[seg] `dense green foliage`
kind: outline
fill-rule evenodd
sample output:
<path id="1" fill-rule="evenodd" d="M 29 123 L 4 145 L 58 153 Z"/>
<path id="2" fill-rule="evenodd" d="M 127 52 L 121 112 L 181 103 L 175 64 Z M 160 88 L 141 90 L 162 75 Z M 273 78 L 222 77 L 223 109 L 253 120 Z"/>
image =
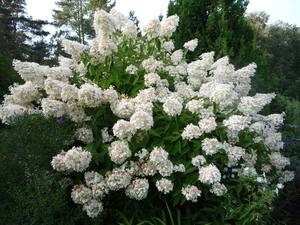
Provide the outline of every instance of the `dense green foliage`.
<path id="1" fill-rule="evenodd" d="M 69 199 L 69 192 L 71 181 L 60 177 L 52 172 L 49 162 L 54 154 L 60 151 L 63 147 L 68 146 L 73 143 L 73 125 L 66 121 L 62 124 L 58 124 L 52 120 L 47 120 L 38 116 L 20 118 L 14 125 L 0 130 L 0 140 L 1 144 L 0 149 L 1 154 L 0 161 L 0 175 L 1 179 L 0 190 L 0 197 L 1 201 L 0 210 L 0 220 L 2 224 L 17 225 L 21 224 L 26 225 L 59 225 L 84 224 L 86 217 Z"/>
<path id="2" fill-rule="evenodd" d="M 175 43 L 177 47 L 182 46 L 187 41 L 193 38 L 199 38 L 199 45 L 194 55 L 207 51 L 215 51 L 217 58 L 228 55 L 237 66 L 241 66 L 253 61 L 255 55 L 255 33 L 244 16 L 248 2 L 249 1 L 241 0 L 236 1 L 232 0 L 215 0 L 211 1 L 201 0 L 175 0 L 170 2 L 168 10 L 168 15 L 176 14 L 181 18 L 177 32 L 174 36 Z"/>
<path id="3" fill-rule="evenodd" d="M 299 66 L 300 58 L 300 28 L 294 25 L 288 24 L 283 22 L 279 22 L 271 25 L 267 25 L 268 17 L 265 13 L 253 13 L 248 16 L 248 18 L 257 34 L 257 40 L 258 48 L 262 49 L 265 52 L 267 61 L 265 74 L 262 81 L 257 80 L 256 85 L 258 90 L 272 91 L 287 96 L 297 99 L 300 97 L 300 64 Z"/>

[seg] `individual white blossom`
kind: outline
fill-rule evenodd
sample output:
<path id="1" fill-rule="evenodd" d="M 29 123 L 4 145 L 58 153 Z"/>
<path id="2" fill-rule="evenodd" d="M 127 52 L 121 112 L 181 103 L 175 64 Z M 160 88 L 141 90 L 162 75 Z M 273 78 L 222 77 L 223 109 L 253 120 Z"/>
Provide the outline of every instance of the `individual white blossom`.
<path id="1" fill-rule="evenodd" d="M 0 106 L 0 119 L 1 119 L 3 123 L 7 124 L 11 124 L 17 117 L 27 114 L 27 113 L 30 114 L 28 108 L 25 107 L 20 105 L 12 104 L 6 104 L 8 105 Z"/>
<path id="2" fill-rule="evenodd" d="M 119 117 L 125 119 L 129 119 L 134 112 L 135 110 L 135 106 L 133 101 L 126 98 L 121 98 L 123 99 L 118 100 L 111 104 L 111 109 L 114 114 Z"/>
<path id="3" fill-rule="evenodd" d="M 172 15 L 162 20 L 161 25 L 160 32 L 160 36 L 163 37 L 171 37 L 173 33 L 176 29 L 179 23 L 179 17 L 176 15 Z"/>
<path id="4" fill-rule="evenodd" d="M 199 89 L 207 73 L 206 69 L 205 65 L 206 66 L 205 62 L 202 60 L 197 60 L 188 64 L 187 70 L 188 76 L 188 83 L 195 89 Z"/>
<path id="5" fill-rule="evenodd" d="M 146 87 L 157 86 L 159 86 L 161 84 L 161 80 L 160 76 L 156 73 L 149 73 L 144 76 L 145 84 Z"/>
<path id="6" fill-rule="evenodd" d="M 265 117 L 265 120 L 268 124 L 269 125 L 274 128 L 278 128 L 279 127 L 283 124 L 285 113 L 280 113 L 282 114 L 271 114 Z"/>
<path id="7" fill-rule="evenodd" d="M 196 186 L 192 185 L 187 185 L 186 187 L 181 189 L 181 193 L 185 196 L 186 200 L 194 202 L 197 202 L 199 197 L 201 196 L 201 192 Z"/>
<path id="8" fill-rule="evenodd" d="M 223 121 L 224 126 L 228 128 L 231 131 L 237 131 L 237 132 L 242 130 L 248 127 L 250 121 L 249 117 L 236 115 L 232 115 L 234 116 L 231 116 L 226 120 Z"/>
<path id="9" fill-rule="evenodd" d="M 127 66 L 125 70 L 126 72 L 127 73 L 132 75 L 137 74 L 138 68 L 134 65 L 130 65 L 128 66 Z"/>
<path id="10" fill-rule="evenodd" d="M 58 80 L 64 82 L 68 82 L 68 79 L 73 76 L 72 71 L 70 68 L 68 68 L 60 66 L 56 66 L 58 67 L 53 67 L 48 69 L 46 72 L 46 74 L 47 78 L 55 80 Z"/>
<path id="11" fill-rule="evenodd" d="M 156 19 L 152 19 L 154 20 L 149 21 L 147 25 L 145 26 L 143 30 L 144 34 L 148 37 L 154 38 L 159 36 L 161 27 L 160 22 L 160 21 Z"/>
<path id="12" fill-rule="evenodd" d="M 73 102 L 77 100 L 78 100 L 78 94 L 79 90 L 75 85 L 65 84 L 62 87 L 61 92 L 61 96 L 60 96 L 62 100 L 66 102 L 68 101 Z"/>
<path id="13" fill-rule="evenodd" d="M 278 151 L 283 148 L 284 143 L 283 145 L 282 137 L 281 133 L 277 132 L 276 132 L 268 131 L 264 140 L 264 144 L 271 150 L 274 151 Z"/>
<path id="14" fill-rule="evenodd" d="M 128 142 L 118 140 L 120 141 L 115 141 L 111 143 L 110 147 L 108 148 L 108 152 L 110 157 L 113 162 L 117 164 L 121 164 L 125 162 L 132 154 L 130 149 L 129 148 Z"/>
<path id="15" fill-rule="evenodd" d="M 103 210 L 103 206 L 102 202 L 98 201 L 94 199 L 93 199 L 88 202 L 84 204 L 83 209 L 87 214 L 90 218 L 94 218 L 98 216 Z"/>
<path id="16" fill-rule="evenodd" d="M 120 139 L 125 139 L 130 140 L 133 135 L 135 134 L 136 130 L 136 129 L 133 125 L 133 124 L 128 121 L 121 119 L 122 120 L 118 120 L 113 127 L 113 132 L 114 136 L 118 137 Z"/>
<path id="17" fill-rule="evenodd" d="M 72 170 L 78 172 L 82 172 L 87 169 L 91 161 L 92 157 L 91 153 L 83 150 L 82 149 L 81 147 L 73 147 L 73 148 L 69 150 L 65 153 L 64 160 L 65 165 L 68 170 Z"/>
<path id="18" fill-rule="evenodd" d="M 113 86 L 111 86 L 107 89 L 102 91 L 104 92 L 102 94 L 103 100 L 104 102 L 108 102 L 112 104 L 117 101 L 119 96 L 117 91 L 115 90 Z"/>
<path id="19" fill-rule="evenodd" d="M 185 48 L 190 51 L 193 52 L 196 48 L 198 44 L 198 40 L 197 38 L 192 40 L 191 40 L 185 43 L 184 44 L 184 48 Z"/>
<path id="20" fill-rule="evenodd" d="M 192 165 L 196 167 L 200 167 L 206 163 L 206 161 L 205 157 L 201 155 L 198 155 L 192 158 Z"/>
<path id="21" fill-rule="evenodd" d="M 179 82 L 175 84 L 175 86 L 176 94 L 179 96 L 177 97 L 185 100 L 188 100 L 197 95 L 196 94 L 196 93 L 190 85 L 188 85 L 184 82 Z"/>
<path id="22" fill-rule="evenodd" d="M 122 32 L 126 37 L 131 38 L 136 38 L 136 37 L 138 33 L 136 25 L 132 22 L 134 21 L 127 20 L 125 24 L 122 27 Z"/>
<path id="23" fill-rule="evenodd" d="M 132 178 L 131 176 L 125 169 L 121 168 L 115 168 L 115 169 L 111 171 L 107 178 L 107 185 L 109 189 L 114 191 L 119 190 L 125 188 L 129 185 Z"/>
<path id="24" fill-rule="evenodd" d="M 175 49 L 175 47 L 173 41 L 168 41 L 163 43 L 163 47 L 166 51 L 170 53 L 171 52 Z"/>
<path id="25" fill-rule="evenodd" d="M 217 126 L 217 124 L 214 117 L 207 117 L 209 118 L 204 118 L 200 120 L 198 124 L 200 128 L 201 131 L 207 133 L 209 133 L 215 130 Z"/>
<path id="26" fill-rule="evenodd" d="M 214 183 L 210 189 L 210 192 L 216 195 L 217 196 L 222 196 L 227 193 L 227 189 L 225 185 L 220 183 Z"/>
<path id="27" fill-rule="evenodd" d="M 14 84 L 14 85 L 9 87 L 9 91 L 13 94 L 8 96 L 12 98 L 12 103 L 16 104 L 25 105 L 30 103 L 39 99 L 40 95 L 40 93 L 37 86 L 33 83 L 30 81 L 26 81 L 24 84 L 20 85 Z M 4 97 L 6 98 L 4 101 L 9 97 L 7 96 Z"/>
<path id="28" fill-rule="evenodd" d="M 173 64 L 177 65 L 182 61 L 183 57 L 183 51 L 180 49 L 172 53 L 171 58 L 171 62 L 172 60 Z"/>
<path id="29" fill-rule="evenodd" d="M 54 80 L 54 79 L 49 78 L 45 80 L 45 90 L 47 94 L 48 94 L 50 98 L 56 99 L 60 99 L 63 86 L 64 86 L 64 82 L 58 80 Z"/>
<path id="30" fill-rule="evenodd" d="M 134 129 L 139 130 L 148 130 L 154 125 L 153 116 L 151 114 L 144 111 L 139 110 L 132 115 L 130 119 L 130 123 L 131 123 Z"/>
<path id="31" fill-rule="evenodd" d="M 135 98 L 134 97 L 134 101 L 138 103 L 138 104 L 145 103 L 152 103 L 156 98 L 155 93 L 155 89 L 151 87 L 152 88 L 147 88 L 139 91 L 139 92 Z"/>
<path id="32" fill-rule="evenodd" d="M 104 127 L 106 128 L 101 129 L 101 135 L 103 144 L 104 143 L 108 143 L 112 141 L 113 140 L 113 136 L 108 133 L 108 127 Z"/>
<path id="33" fill-rule="evenodd" d="M 143 159 L 147 157 L 149 154 L 148 150 L 144 148 L 142 149 L 136 153 L 135 152 L 135 156 L 139 158 L 139 159 Z"/>
<path id="34" fill-rule="evenodd" d="M 92 194 L 93 198 L 98 200 L 102 200 L 109 192 L 109 188 L 108 188 L 106 180 L 105 179 L 100 182 L 96 183 L 91 186 Z"/>
<path id="35" fill-rule="evenodd" d="M 13 62 L 13 66 L 14 68 L 18 73 L 24 81 L 30 81 L 34 84 L 40 87 L 42 87 L 43 86 L 46 75 L 49 70 L 49 67 L 46 66 L 42 66 L 36 63 L 30 62 L 22 62 L 18 60 L 14 60 Z"/>
<path id="36" fill-rule="evenodd" d="M 46 117 L 62 117 L 66 112 L 66 107 L 65 103 L 64 103 L 60 101 L 47 98 L 43 98 L 41 104 L 43 115 Z"/>
<path id="37" fill-rule="evenodd" d="M 279 179 L 280 182 L 285 183 L 289 182 L 293 180 L 294 180 L 295 176 L 295 172 L 293 171 L 286 170 L 281 173 L 281 177 Z"/>
<path id="38" fill-rule="evenodd" d="M 84 127 L 77 129 L 75 133 L 76 139 L 88 144 L 93 142 L 94 139 L 92 130 L 88 128 Z"/>
<path id="39" fill-rule="evenodd" d="M 65 39 L 62 42 L 62 46 L 65 51 L 72 56 L 72 58 L 76 61 L 80 61 L 81 54 L 83 53 L 83 52 L 87 47 L 84 45 L 78 42 Z"/>
<path id="40" fill-rule="evenodd" d="M 225 149 L 226 152 L 228 157 L 228 165 L 229 167 L 236 166 L 241 158 L 243 158 L 246 153 L 245 149 L 241 148 L 243 147 L 235 146 L 227 146 Z"/>
<path id="41" fill-rule="evenodd" d="M 102 89 L 97 86 L 86 83 L 81 86 L 78 93 L 78 97 L 79 103 L 85 106 L 90 107 L 96 107 L 100 105 L 103 99 L 102 98 Z"/>
<path id="42" fill-rule="evenodd" d="M 54 170 L 61 172 L 67 171 L 68 169 L 66 165 L 64 160 L 66 152 L 64 151 L 62 151 L 62 152 L 52 158 L 51 165 L 52 166 Z"/>
<path id="43" fill-rule="evenodd" d="M 257 113 L 262 110 L 262 108 L 266 105 L 270 103 L 275 96 L 275 94 L 257 94 L 253 97 L 247 96 L 242 97 L 238 106 L 238 110 L 244 114 L 245 115 L 252 115 Z"/>
<path id="44" fill-rule="evenodd" d="M 199 170 L 199 181 L 205 184 L 213 184 L 221 181 L 221 174 L 219 170 L 215 165 L 211 164 L 208 165 L 203 167 L 200 167 Z"/>
<path id="45" fill-rule="evenodd" d="M 153 73 L 157 71 L 156 70 L 160 69 L 162 66 L 162 62 L 158 61 L 153 57 L 149 57 L 151 58 L 146 59 L 142 62 L 142 66 L 145 70 L 145 71 L 149 73 Z"/>
<path id="46" fill-rule="evenodd" d="M 87 121 L 91 118 L 87 116 L 83 107 L 77 104 L 72 102 L 73 103 L 67 103 L 65 108 L 66 112 L 66 113 L 71 120 L 77 123 L 84 122 L 82 121 Z"/>
<path id="47" fill-rule="evenodd" d="M 157 181 L 156 182 L 156 186 L 158 190 L 159 191 L 165 193 L 163 194 L 167 194 L 172 191 L 174 186 L 171 180 L 165 179 L 167 178 L 163 178 Z"/>
<path id="48" fill-rule="evenodd" d="M 175 98 L 168 98 L 163 105 L 163 109 L 165 113 L 166 113 L 170 116 L 175 116 L 180 115 L 181 112 L 183 107 L 181 102 Z"/>
<path id="49" fill-rule="evenodd" d="M 200 99 L 196 100 L 194 99 L 190 101 L 186 104 L 186 108 L 191 112 L 194 114 L 199 114 L 200 112 L 204 107 L 204 103 L 203 99 Z"/>
<path id="50" fill-rule="evenodd" d="M 149 159 L 150 161 L 156 164 L 161 163 L 163 163 L 168 160 L 168 156 L 169 156 L 168 152 L 163 149 L 164 148 L 158 147 L 153 147 L 155 148 L 151 151 Z"/>
<path id="51" fill-rule="evenodd" d="M 205 138 L 202 142 L 202 150 L 204 151 L 206 155 L 212 155 L 216 154 L 219 150 L 223 148 L 223 144 L 219 142 L 216 138 Z"/>
<path id="52" fill-rule="evenodd" d="M 171 174 L 172 174 L 174 170 L 174 166 L 172 162 L 171 161 L 167 159 L 168 160 L 166 160 L 162 162 L 157 163 L 156 166 L 157 170 L 161 176 L 166 177 L 171 176 Z"/>
<path id="53" fill-rule="evenodd" d="M 279 169 L 282 169 L 289 165 L 290 165 L 290 160 L 282 155 L 280 152 L 272 152 L 270 156 L 270 160 L 272 165 Z"/>
<path id="54" fill-rule="evenodd" d="M 148 194 L 149 184 L 148 180 L 144 178 L 136 178 L 138 179 L 134 179 L 130 185 L 126 188 L 125 193 L 128 197 L 132 199 L 141 200 L 146 198 Z"/>
<path id="55" fill-rule="evenodd" d="M 184 129 L 181 135 L 183 139 L 186 139 L 190 141 L 193 139 L 195 139 L 199 138 L 202 134 L 203 133 L 199 127 L 200 126 L 197 126 L 192 124 L 188 124 Z"/>
<path id="56" fill-rule="evenodd" d="M 72 190 L 71 195 L 72 200 L 77 204 L 85 204 L 91 200 L 92 198 L 92 193 L 91 189 L 83 185 L 75 185 Z"/>
<path id="57" fill-rule="evenodd" d="M 176 172 L 184 173 L 186 170 L 185 166 L 183 165 L 185 164 L 181 164 L 177 165 L 174 165 L 173 167 L 173 171 Z"/>
<path id="58" fill-rule="evenodd" d="M 157 172 L 157 164 L 152 161 L 150 161 L 143 163 L 141 166 L 141 171 L 144 176 L 154 176 Z"/>
<path id="59" fill-rule="evenodd" d="M 233 86 L 230 84 L 217 84 L 213 89 L 210 94 L 209 97 L 212 101 L 220 105 L 221 108 L 225 108 L 226 107 L 231 106 L 237 101 L 238 95 L 234 90 Z"/>
<path id="60" fill-rule="evenodd" d="M 104 178 L 102 178 L 104 177 L 97 172 L 95 171 L 87 171 L 89 172 L 85 172 L 84 176 L 86 184 L 89 187 L 91 187 L 98 184 L 98 183 L 102 182 Z"/>

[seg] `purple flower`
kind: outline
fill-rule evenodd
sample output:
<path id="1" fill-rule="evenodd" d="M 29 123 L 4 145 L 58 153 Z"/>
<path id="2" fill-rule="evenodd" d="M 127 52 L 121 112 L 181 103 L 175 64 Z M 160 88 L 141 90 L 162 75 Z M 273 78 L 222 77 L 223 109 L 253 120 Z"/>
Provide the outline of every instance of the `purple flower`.
<path id="1" fill-rule="evenodd" d="M 56 121 L 58 124 L 63 124 L 64 120 L 64 118 L 62 117 L 58 117 L 57 116 Z"/>

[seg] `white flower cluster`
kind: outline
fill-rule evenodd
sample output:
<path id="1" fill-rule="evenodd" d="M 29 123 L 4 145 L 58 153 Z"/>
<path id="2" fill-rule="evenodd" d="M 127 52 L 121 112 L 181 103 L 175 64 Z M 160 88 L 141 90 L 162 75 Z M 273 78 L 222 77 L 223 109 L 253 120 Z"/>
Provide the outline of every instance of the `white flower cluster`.
<path id="1" fill-rule="evenodd" d="M 88 128 L 83 127 L 78 129 L 77 129 L 75 133 L 77 140 L 79 140 L 83 142 L 88 144 L 93 142 L 94 138 L 93 139 L 93 134 L 92 130 Z"/>
<path id="2" fill-rule="evenodd" d="M 133 180 L 131 184 L 126 188 L 125 192 L 128 197 L 133 199 L 140 200 L 145 199 L 147 196 L 148 195 L 149 183 L 147 179 L 143 178 L 144 179 L 137 179 Z"/>
<path id="3" fill-rule="evenodd" d="M 83 150 L 82 149 L 81 147 L 73 147 L 73 148 L 69 150 L 66 152 L 62 151 L 61 153 L 54 157 L 53 158 L 51 164 L 53 168 L 54 169 L 58 171 L 71 171 L 82 172 L 87 169 L 91 161 L 92 157 L 91 153 Z"/>
<path id="4" fill-rule="evenodd" d="M 184 44 L 184 48 L 186 48 L 188 50 L 193 52 L 196 48 L 198 44 L 198 39 L 194 39 L 190 41 L 189 41 Z"/>
<path id="5" fill-rule="evenodd" d="M 174 169 L 173 163 L 168 159 L 169 153 L 160 147 L 155 147 L 151 152 L 149 158 L 149 162 L 153 164 L 161 176 L 165 177 L 169 176 L 173 173 Z"/>
<path id="6" fill-rule="evenodd" d="M 103 210 L 103 205 L 101 200 L 102 200 L 104 196 L 108 193 L 104 179 L 98 172 L 92 171 L 84 173 L 85 181 L 87 186 L 83 185 L 75 185 L 72 190 L 71 195 L 72 200 L 76 203 L 79 204 L 83 205 L 83 210 L 86 211 L 87 215 L 92 218 L 94 218 L 98 216 Z"/>
<path id="7" fill-rule="evenodd" d="M 108 150 L 109 154 L 110 157 L 113 162 L 117 164 L 121 164 L 125 162 L 132 154 L 130 150 L 127 142 L 125 141 L 115 141 L 113 142 L 112 142 Z"/>
<path id="8" fill-rule="evenodd" d="M 182 193 L 188 201 L 197 202 L 198 198 L 199 197 L 201 196 L 201 192 L 196 186 L 192 185 L 188 185 L 188 186 L 184 188 L 183 187 L 181 191 Z"/>
<path id="9" fill-rule="evenodd" d="M 207 165 L 209 166 L 204 166 L 199 168 L 199 181 L 205 184 L 213 184 L 219 182 L 220 182 L 221 178 L 221 174 L 219 170 L 215 165 L 211 164 Z"/>
<path id="10" fill-rule="evenodd" d="M 158 190 L 159 191 L 164 193 L 165 194 L 166 194 L 172 191 L 174 186 L 171 180 L 165 179 L 167 178 L 163 178 L 157 181 L 156 182 L 156 186 Z"/>
<path id="11" fill-rule="evenodd" d="M 283 147 L 282 135 L 278 130 L 283 123 L 284 114 L 262 115 L 258 113 L 276 96 L 272 94 L 257 94 L 251 97 L 247 95 L 251 87 L 251 77 L 255 75 L 256 64 L 251 64 L 237 71 L 226 56 L 215 61 L 213 52 L 203 53 L 196 61 L 186 62 L 184 53 L 195 50 L 198 44 L 197 38 L 185 43 L 182 49 L 175 49 L 173 42 L 170 38 L 178 25 L 179 18 L 175 15 L 161 21 L 153 20 L 143 28 L 143 35 L 137 35 L 137 27 L 123 15 L 114 9 L 109 13 L 102 10 L 95 13 L 94 22 L 96 37 L 91 42 L 91 47 L 72 41 L 63 41 L 63 46 L 66 52 L 71 55 L 70 59 L 60 57 L 60 65 L 52 68 L 34 63 L 14 61 L 14 67 L 24 81 L 24 85 L 14 84 L 10 89 L 11 94 L 6 96 L 0 108 L 0 118 L 3 123 L 10 124 L 19 116 L 38 113 L 48 118 L 65 118 L 74 122 L 78 128 L 74 135 L 81 144 L 95 145 L 101 154 L 101 162 L 109 156 L 109 162 L 101 164 L 101 172 L 90 171 L 85 173 L 85 184 L 74 186 L 71 196 L 74 202 L 81 205 L 90 217 L 95 217 L 103 211 L 103 198 L 111 192 L 123 189 L 125 195 L 132 199 L 141 200 L 147 198 L 152 175 L 158 191 L 167 194 L 174 190 L 182 193 L 186 200 L 196 202 L 201 196 L 201 185 L 209 186 L 209 191 L 216 196 L 224 196 L 230 189 L 225 180 L 245 176 L 252 177 L 271 187 L 276 183 L 281 185 L 293 179 L 293 172 L 284 169 L 290 164 L 289 159 L 283 156 L 280 151 Z M 81 147 L 74 147 L 53 157 L 51 164 L 55 170 L 68 173 L 85 171 L 92 160 L 92 154 Z M 180 172 L 189 177 L 190 166 L 196 167 L 193 176 L 198 174 L 198 183 L 187 184 L 183 187 L 176 187 L 174 180 Z M 88 68 L 81 60 L 82 54 L 87 54 L 91 60 Z M 251 136 L 246 138 L 249 143 L 243 143 L 244 132 Z M 99 163 L 95 157 L 95 166 Z M 127 50 L 132 53 L 126 55 Z"/>

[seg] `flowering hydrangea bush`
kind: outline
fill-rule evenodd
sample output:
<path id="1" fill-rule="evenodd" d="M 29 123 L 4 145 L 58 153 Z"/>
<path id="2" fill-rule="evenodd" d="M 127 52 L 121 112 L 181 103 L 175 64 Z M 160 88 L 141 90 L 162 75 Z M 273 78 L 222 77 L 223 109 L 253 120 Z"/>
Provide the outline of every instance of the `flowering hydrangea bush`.
<path id="1" fill-rule="evenodd" d="M 287 182 L 293 179 L 293 172 L 285 169 L 291 162 L 280 153 L 283 143 L 278 128 L 282 125 L 284 114 L 261 115 L 260 111 L 274 98 L 275 94 L 259 94 L 248 96 L 251 86 L 251 77 L 255 75 L 256 64 L 251 64 L 237 71 L 226 56 L 215 61 L 214 52 L 203 53 L 195 61 L 187 62 L 185 58 L 189 51 L 194 51 L 198 43 L 197 38 L 185 43 L 182 49 L 175 50 L 171 37 L 180 19 L 175 15 L 161 21 L 153 20 L 144 28 L 143 33 L 139 34 L 134 23 L 113 9 L 110 13 L 99 11 L 95 13 L 94 26 L 96 37 L 89 46 L 67 40 L 63 41 L 64 50 L 69 54 L 71 58 L 60 58 L 60 65 L 56 67 L 42 66 L 34 63 L 14 61 L 14 67 L 26 83 L 13 85 L 10 89 L 11 94 L 6 96 L 1 106 L 0 117 L 3 123 L 10 124 L 19 116 L 26 114 L 41 114 L 47 117 L 68 119 L 74 122 L 78 128 L 74 135 L 77 145 L 61 151 L 51 162 L 53 169 L 63 173 L 67 176 L 83 173 L 83 176 L 72 176 L 77 182 L 71 192 L 71 197 L 75 204 L 80 204 L 89 217 L 97 217 L 105 209 L 104 204 L 108 195 L 115 191 L 137 201 L 143 200 L 151 194 L 169 195 L 175 205 L 190 201 L 194 203 L 210 198 L 222 198 L 233 196 L 235 187 L 239 185 L 250 185 L 262 191 L 267 188 L 276 192 Z"/>

